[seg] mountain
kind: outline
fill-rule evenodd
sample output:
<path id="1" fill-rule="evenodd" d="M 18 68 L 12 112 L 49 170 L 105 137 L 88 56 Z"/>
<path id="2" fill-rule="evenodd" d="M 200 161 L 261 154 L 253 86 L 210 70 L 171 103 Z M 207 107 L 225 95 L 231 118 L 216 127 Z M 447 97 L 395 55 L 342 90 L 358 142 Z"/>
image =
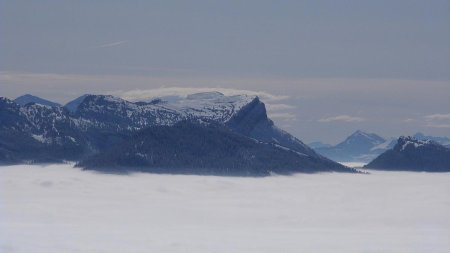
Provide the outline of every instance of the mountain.
<path id="1" fill-rule="evenodd" d="M 315 148 L 315 151 L 324 156 L 336 161 L 345 162 L 368 162 L 387 149 L 393 146 L 392 140 L 386 140 L 381 137 L 377 135 L 372 133 L 368 133 L 358 130 L 348 137 L 342 142 L 334 146 L 330 147 L 319 147 Z"/>
<path id="2" fill-rule="evenodd" d="M 446 137 L 440 137 L 425 135 L 423 133 L 417 132 L 413 137 L 418 140 L 431 140 L 436 142 L 446 147 L 450 148 L 450 138 Z"/>
<path id="3" fill-rule="evenodd" d="M 87 146 L 82 133 L 76 125 L 76 120 L 72 119 L 62 107 L 53 107 L 46 105 L 31 103 L 22 106 L 9 99 L 4 98 L 0 98 L 0 163 L 28 163 L 59 162 L 63 160 L 72 160 L 80 158 L 86 151 Z"/>
<path id="4" fill-rule="evenodd" d="M 271 143 L 261 142 L 241 135 L 222 125 L 213 123 L 183 121 L 171 126 L 153 126 L 137 132 L 123 142 L 111 149 L 97 154 L 81 162 L 77 166 L 89 169 L 126 172 L 127 170 L 160 173 L 166 173 L 241 176 L 266 176 L 272 173 L 283 174 L 289 174 L 299 172 L 335 171 L 346 172 L 353 172 L 355 171 L 330 161 L 325 161 L 321 159 L 313 159 L 308 155 Z"/>
<path id="5" fill-rule="evenodd" d="M 418 171 L 441 172 L 450 172 L 450 149 L 447 148 L 433 141 L 427 140 L 418 140 L 412 137 L 405 137 L 401 136 L 398 140 L 394 148 L 383 153 L 371 162 L 365 166 L 365 168 L 385 170 L 397 170 Z"/>
<path id="6" fill-rule="evenodd" d="M 14 101 L 15 102 L 20 105 L 25 105 L 30 103 L 34 103 L 44 105 L 53 107 L 57 107 L 61 106 L 60 104 L 43 99 L 39 97 L 28 94 L 26 94 L 16 98 Z"/>
<path id="7" fill-rule="evenodd" d="M 215 94 L 194 94 L 189 96 L 185 99 L 174 103 L 168 103 L 162 100 L 155 100 L 148 102 L 132 102 L 119 98 L 107 95 L 88 95 L 84 97 L 73 112 L 74 117 L 81 118 L 89 122 L 91 127 L 99 127 L 120 130 L 137 130 L 150 125 L 171 125 L 182 120 L 197 118 L 205 120 L 211 120 L 223 123 L 227 122 L 245 106 L 258 99 L 257 98 L 244 95 L 227 97 L 222 94 L 219 93 Z"/>
<path id="8" fill-rule="evenodd" d="M 217 92 L 191 94 L 185 98 L 170 102 L 159 99 L 143 102 L 132 102 L 119 98 L 107 95 L 86 95 L 75 100 L 64 107 L 53 107 L 40 104 L 32 104 L 20 105 L 6 98 L 0 98 L 0 133 L 2 138 L 0 142 L 0 163 L 47 162 L 62 161 L 66 160 L 79 161 L 98 153 L 102 153 L 123 143 L 130 138 L 137 132 L 150 127 L 159 126 L 172 126 L 183 121 L 212 122 L 222 125 L 237 135 L 257 141 L 277 146 L 306 155 L 311 161 L 311 170 L 322 169 L 320 164 L 329 166 L 335 163 L 320 155 L 296 138 L 275 126 L 272 120 L 268 118 L 264 103 L 260 101 L 258 97 L 245 95 L 227 96 Z M 18 138 L 9 138 L 16 135 Z"/>
<path id="9" fill-rule="evenodd" d="M 111 132 L 136 131 L 152 125 L 171 125 L 184 120 L 199 119 L 205 121 L 215 121 L 227 126 L 237 133 L 262 141 L 275 143 L 309 155 L 317 155 L 313 150 L 296 138 L 275 126 L 273 122 L 268 118 L 265 106 L 258 97 L 245 95 L 227 96 L 217 92 L 201 93 L 193 94 L 184 99 L 171 103 L 161 100 L 156 100 L 149 102 L 130 102 L 116 97 L 103 95 L 87 95 L 72 116 L 84 122 L 84 127 L 88 129 L 100 129 Z"/>

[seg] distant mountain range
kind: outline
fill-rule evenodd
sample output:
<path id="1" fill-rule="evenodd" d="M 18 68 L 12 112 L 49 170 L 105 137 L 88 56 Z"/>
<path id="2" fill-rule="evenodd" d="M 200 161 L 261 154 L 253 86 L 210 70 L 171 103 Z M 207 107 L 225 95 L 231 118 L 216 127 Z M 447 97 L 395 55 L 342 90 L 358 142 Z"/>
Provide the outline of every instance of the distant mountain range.
<path id="1" fill-rule="evenodd" d="M 368 163 L 384 152 L 394 147 L 397 142 L 396 138 L 385 139 L 377 134 L 364 132 L 359 130 L 352 134 L 340 143 L 334 146 L 320 142 L 315 142 L 307 144 L 320 154 L 333 160 L 341 162 L 359 162 Z M 417 133 L 413 137 L 419 140 L 432 140 L 450 149 L 450 138 L 444 137 L 439 137 L 427 136 L 421 133 Z"/>
<path id="2" fill-rule="evenodd" d="M 383 153 L 371 162 L 365 166 L 365 168 L 385 170 L 395 170 L 418 171 L 441 172 L 450 172 L 450 149 L 449 149 L 438 143 L 430 140 L 419 140 L 413 137 L 405 137 L 401 136 L 398 140 L 394 148 Z"/>
<path id="3" fill-rule="evenodd" d="M 358 130 L 344 140 L 340 143 L 334 146 L 322 144 L 320 145 L 315 145 L 314 150 L 320 154 L 333 160 L 341 162 L 369 162 L 380 154 L 394 145 L 395 141 L 391 139 L 387 140 L 377 135 L 372 133 L 368 133 Z"/>
<path id="4" fill-rule="evenodd" d="M 418 140 L 431 140 L 444 146 L 448 148 L 450 148 L 450 138 L 446 137 L 437 137 L 433 136 L 425 135 L 419 132 L 420 133 L 416 133 L 413 137 Z"/>
<path id="5" fill-rule="evenodd" d="M 154 168 L 164 169 L 165 173 L 183 173 L 192 173 L 223 174 L 227 171 L 234 175 L 265 175 L 269 173 L 284 173 L 326 171 L 355 171 L 332 161 L 320 155 L 296 138 L 275 126 L 267 116 L 265 105 L 255 96 L 242 95 L 234 96 L 226 96 L 217 92 L 208 92 L 195 94 L 170 102 L 159 99 L 143 102 L 132 102 L 108 95 L 85 95 L 70 102 L 65 107 L 37 97 L 28 95 L 20 99 L 20 104 L 6 98 L 0 98 L 0 164 L 76 161 L 79 165 L 94 169 L 133 169 L 140 170 Z M 158 151 L 158 159 L 143 159 L 139 154 L 147 155 Z M 210 152 L 215 159 L 200 159 L 202 152 Z M 220 156 L 220 152 L 235 159 L 234 163 Z M 241 174 L 237 170 L 236 164 L 243 164 Z M 192 145 L 180 145 L 189 140 Z M 146 140 L 139 146 L 139 138 Z M 223 141 L 214 142 L 215 138 Z M 208 150 L 202 149 L 205 144 Z"/>

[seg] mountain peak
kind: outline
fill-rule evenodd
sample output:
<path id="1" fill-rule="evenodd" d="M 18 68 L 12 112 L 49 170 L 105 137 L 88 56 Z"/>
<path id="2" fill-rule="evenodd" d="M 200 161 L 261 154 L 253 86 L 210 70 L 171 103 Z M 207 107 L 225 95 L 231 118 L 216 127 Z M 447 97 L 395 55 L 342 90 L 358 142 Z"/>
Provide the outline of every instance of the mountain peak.
<path id="1" fill-rule="evenodd" d="M 361 136 L 369 138 L 378 137 L 379 137 L 379 136 L 373 133 L 369 133 L 362 130 L 357 130 L 352 134 L 349 136 Z"/>
<path id="2" fill-rule="evenodd" d="M 357 130 L 343 141 L 335 146 L 329 147 L 320 147 L 315 150 L 326 157 L 339 161 L 346 162 L 367 162 L 374 158 L 374 157 L 382 152 L 382 150 L 386 149 L 389 145 L 383 138 L 375 134 L 371 133 L 367 133 L 361 130 Z"/>
<path id="3" fill-rule="evenodd" d="M 60 104 L 44 99 L 30 94 L 26 94 L 16 98 L 14 101 L 15 102 L 20 105 L 22 105 L 22 106 L 30 103 L 34 103 L 43 105 L 47 106 L 56 107 L 62 106 Z"/>
<path id="4" fill-rule="evenodd" d="M 379 136 L 373 133 L 368 133 L 361 130 L 358 130 L 353 133 L 353 134 L 346 138 L 346 140 L 341 144 L 345 143 L 349 144 L 355 142 L 366 142 L 376 145 L 380 144 L 386 141 L 386 140 Z"/>
<path id="5" fill-rule="evenodd" d="M 411 136 L 400 136 L 398 140 L 397 145 L 393 148 L 402 151 L 406 149 L 413 149 L 417 148 L 422 147 L 425 145 L 428 145 L 437 144 L 430 140 L 419 140 Z"/>
<path id="6" fill-rule="evenodd" d="M 357 130 L 347 138 L 355 138 L 366 137 L 370 135 L 369 133 L 366 133 L 361 130 Z"/>
<path id="7" fill-rule="evenodd" d="M 85 110 L 93 110 L 95 111 L 103 109 L 114 110 L 119 108 L 116 107 L 127 106 L 131 106 L 135 104 L 121 98 L 110 95 L 94 95 L 88 94 L 90 95 L 85 95 L 85 96 L 80 102 L 77 107 L 77 109 L 83 108 Z"/>
<path id="8" fill-rule="evenodd" d="M 415 138 L 411 136 L 400 136 L 398 140 L 400 142 L 404 142 L 411 141 L 418 142 L 418 139 Z"/>

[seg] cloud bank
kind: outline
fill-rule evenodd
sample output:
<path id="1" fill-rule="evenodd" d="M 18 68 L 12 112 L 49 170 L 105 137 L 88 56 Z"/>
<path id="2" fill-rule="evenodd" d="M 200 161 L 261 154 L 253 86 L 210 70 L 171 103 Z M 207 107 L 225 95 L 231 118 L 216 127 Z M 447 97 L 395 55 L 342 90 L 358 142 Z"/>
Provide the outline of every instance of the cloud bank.
<path id="1" fill-rule="evenodd" d="M 450 120 L 450 114 L 431 114 L 433 115 L 428 115 L 424 117 L 428 120 Z"/>
<path id="2" fill-rule="evenodd" d="M 216 87 L 159 87 L 161 88 L 147 89 L 136 89 L 125 91 L 115 91 L 110 93 L 113 95 L 119 96 L 124 99 L 132 101 L 144 100 L 154 98 L 168 96 L 174 96 L 185 97 L 188 95 L 196 93 L 217 91 L 222 93 L 227 96 L 240 95 L 244 94 L 249 95 L 254 95 L 259 97 L 265 101 L 278 101 L 283 100 L 289 98 L 289 96 L 283 95 L 275 95 L 267 92 L 261 91 L 257 91 L 241 89 L 236 89 Z"/>

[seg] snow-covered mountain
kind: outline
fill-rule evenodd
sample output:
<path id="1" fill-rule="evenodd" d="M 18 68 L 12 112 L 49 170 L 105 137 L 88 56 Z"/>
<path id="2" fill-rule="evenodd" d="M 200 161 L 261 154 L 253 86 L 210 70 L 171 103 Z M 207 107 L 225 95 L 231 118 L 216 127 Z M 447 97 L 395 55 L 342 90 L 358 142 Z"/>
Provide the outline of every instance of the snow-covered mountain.
<path id="1" fill-rule="evenodd" d="M 158 99 L 147 102 L 132 102 L 116 97 L 105 95 L 87 95 L 72 114 L 83 129 L 99 129 L 111 131 L 133 131 L 156 125 L 171 125 L 184 120 L 215 121 L 226 125 L 241 134 L 265 142 L 273 142 L 309 155 L 316 155 L 313 150 L 296 138 L 275 126 L 273 122 L 268 118 L 265 106 L 258 97 L 246 95 L 226 96 L 217 92 L 196 93 L 171 103 Z"/>
<path id="2" fill-rule="evenodd" d="M 195 94 L 170 102 L 159 99 L 143 102 L 132 102 L 109 95 L 86 95 L 75 100 L 63 107 L 53 107 L 40 104 L 27 104 L 22 106 L 6 98 L 0 98 L 0 135 L 5 137 L 0 140 L 0 162 L 6 163 L 33 162 L 46 162 L 56 160 L 74 160 L 78 161 L 98 152 L 102 152 L 123 142 L 136 132 L 152 126 L 172 126 L 183 121 L 193 121 L 202 123 L 214 122 L 225 126 L 240 136 L 271 144 L 294 151 L 315 161 L 314 164 L 329 164 L 330 160 L 319 155 L 306 145 L 288 133 L 278 128 L 274 124 L 267 116 L 265 105 L 255 96 L 242 95 L 234 96 L 226 96 L 217 92 Z M 13 140 L 7 136 L 16 136 Z"/>
<path id="3" fill-rule="evenodd" d="M 15 102 L 20 105 L 25 105 L 30 103 L 34 103 L 44 105 L 53 107 L 56 106 L 61 106 L 60 104 L 44 99 L 39 97 L 28 94 L 26 94 L 16 98 L 14 101 Z"/>
<path id="4" fill-rule="evenodd" d="M 23 106 L 20 105 L 11 100 L 4 98 L 0 98 L 0 163 L 46 162 L 53 162 L 68 159 L 72 160 L 79 158 L 87 147 L 84 135 L 78 128 L 76 124 L 77 120 L 70 117 L 62 107 L 55 107 L 33 103 L 29 103 Z"/>
<path id="5" fill-rule="evenodd" d="M 122 128 L 119 130 L 137 130 L 150 125 L 171 125 L 182 120 L 192 119 L 209 120 L 226 123 L 245 106 L 258 99 L 253 96 L 242 95 L 229 97 L 217 92 L 217 93 L 207 92 L 209 93 L 192 94 L 185 99 L 170 103 L 163 100 L 157 99 L 147 102 L 132 102 L 116 97 L 108 95 L 86 95 L 71 102 L 65 107 L 74 112 L 74 116 L 80 118 L 87 120 L 95 127 L 103 127 Z"/>
<path id="6" fill-rule="evenodd" d="M 375 157 L 388 149 L 393 147 L 394 143 L 392 139 L 387 140 L 377 135 L 372 133 L 368 133 L 358 130 L 352 134 L 343 141 L 335 146 L 327 147 L 319 147 L 315 148 L 315 151 L 333 160 L 343 162 L 367 162 L 371 161 Z"/>
<path id="7" fill-rule="evenodd" d="M 389 170 L 428 171 L 437 172 L 450 171 L 450 149 L 447 148 L 436 142 L 429 140 L 418 140 L 413 137 L 406 137 L 402 136 L 398 140 L 394 148 L 383 153 L 367 165 L 364 167 L 374 169 Z"/>

